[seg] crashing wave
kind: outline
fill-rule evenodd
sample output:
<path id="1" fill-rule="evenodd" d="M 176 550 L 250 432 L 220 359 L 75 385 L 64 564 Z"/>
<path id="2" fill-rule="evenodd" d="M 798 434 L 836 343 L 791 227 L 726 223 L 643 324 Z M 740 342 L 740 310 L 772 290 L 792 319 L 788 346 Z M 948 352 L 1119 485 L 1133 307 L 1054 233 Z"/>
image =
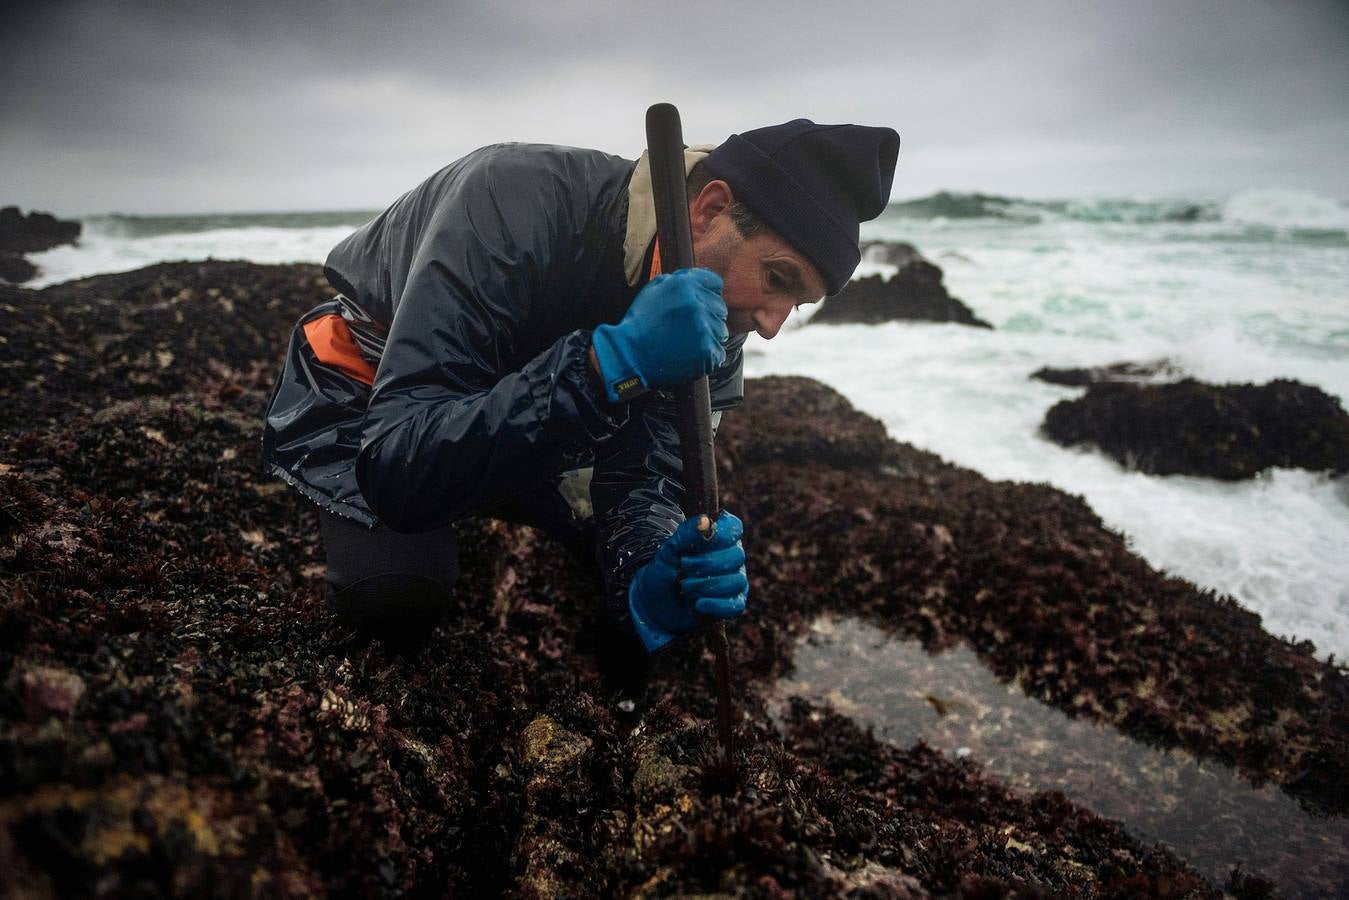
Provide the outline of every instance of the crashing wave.
<path id="1" fill-rule="evenodd" d="M 1281 189 L 1250 189 L 1235 194 L 1224 203 L 1221 216 L 1226 221 L 1248 225 L 1283 230 L 1334 232 L 1349 233 L 1349 204 L 1308 191 Z"/>
<path id="2" fill-rule="evenodd" d="M 975 193 L 959 193 L 943 191 L 927 197 L 890 204 L 887 211 L 893 215 L 912 218 L 955 218 L 960 219 L 983 218 L 1014 219 L 1024 221 L 1038 221 L 1038 215 L 1026 201 L 995 195 Z"/>
<path id="3" fill-rule="evenodd" d="M 92 230 L 107 237 L 131 239 L 254 228 L 303 229 L 346 226 L 355 228 L 370 220 L 379 211 L 359 210 L 341 210 L 337 211 L 188 214 L 180 215 L 141 215 L 114 213 L 90 216 L 84 220 Z"/>
<path id="4" fill-rule="evenodd" d="M 1205 222 L 1218 221 L 1221 217 L 1219 209 L 1211 203 L 1170 200 L 1149 202 L 1123 199 L 1105 199 L 1092 201 L 1064 201 L 1043 203 L 1043 207 L 1072 220 L 1090 222 L 1136 224 Z"/>
<path id="5" fill-rule="evenodd" d="M 1010 220 L 1034 224 L 1047 219 L 1065 219 L 1085 222 L 1143 224 L 1166 222 L 1189 222 L 1216 221 L 1222 216 L 1214 204 L 1172 200 L 1151 202 L 1119 199 L 1087 201 L 1044 201 L 977 193 L 959 193 L 943 191 L 927 197 L 889 204 L 888 212 L 893 215 L 911 218 L 942 218 L 959 219 L 986 218 Z"/>
<path id="6" fill-rule="evenodd" d="M 1142 200 L 1113 198 L 1088 200 L 1036 200 L 981 193 L 939 192 L 923 198 L 891 203 L 886 214 L 897 217 L 927 219 L 991 219 L 1033 224 L 1048 221 L 1075 221 L 1088 223 L 1145 225 L 1154 224 L 1221 223 L 1264 236 L 1279 234 L 1312 238 L 1349 236 L 1349 205 L 1333 198 L 1306 191 L 1271 189 L 1244 190 L 1221 202 L 1180 199 Z"/>

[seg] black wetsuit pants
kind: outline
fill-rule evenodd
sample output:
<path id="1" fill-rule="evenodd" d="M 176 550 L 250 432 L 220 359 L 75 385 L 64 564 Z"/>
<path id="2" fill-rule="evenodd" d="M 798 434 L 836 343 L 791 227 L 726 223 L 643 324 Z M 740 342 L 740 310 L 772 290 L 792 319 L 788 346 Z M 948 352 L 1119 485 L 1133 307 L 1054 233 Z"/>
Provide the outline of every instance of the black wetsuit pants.
<path id="1" fill-rule="evenodd" d="M 373 529 L 328 511 L 320 511 L 320 524 L 327 562 L 326 591 L 328 606 L 342 622 L 377 638 L 398 642 L 414 642 L 427 635 L 449 608 L 452 590 L 460 574 L 459 550 L 453 524 L 424 533 L 400 534 L 380 524 Z M 584 563 L 594 566 L 594 526 L 588 512 L 588 471 L 578 476 L 555 478 L 510 501 L 485 512 L 483 516 L 534 526 L 561 543 Z"/>
<path id="2" fill-rule="evenodd" d="M 458 546 L 452 525 L 421 534 L 400 534 L 380 525 L 372 529 L 347 518 L 321 510 L 320 525 L 327 560 L 326 589 L 327 603 L 340 621 L 374 637 L 403 641 L 412 640 L 418 632 L 431 630 L 449 604 L 450 592 L 459 577 Z"/>

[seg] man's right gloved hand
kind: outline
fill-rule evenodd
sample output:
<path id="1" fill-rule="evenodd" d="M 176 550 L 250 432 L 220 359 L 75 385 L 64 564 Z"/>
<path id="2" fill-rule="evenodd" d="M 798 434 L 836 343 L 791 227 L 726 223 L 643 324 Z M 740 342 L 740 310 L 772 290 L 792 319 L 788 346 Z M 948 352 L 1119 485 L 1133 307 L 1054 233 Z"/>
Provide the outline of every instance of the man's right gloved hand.
<path id="1" fill-rule="evenodd" d="M 636 573 L 629 587 L 628 604 L 634 628 L 649 654 L 656 652 L 680 635 L 696 629 L 700 616 L 727 619 L 744 614 L 748 590 L 741 520 L 724 510 L 716 521 L 709 538 L 698 532 L 698 518 L 685 520 L 661 546 L 653 559 Z"/>
<path id="2" fill-rule="evenodd" d="M 648 389 L 673 388 L 710 374 L 725 361 L 724 341 L 728 338 L 727 309 L 721 295 L 722 279 L 709 269 L 693 268 L 656 276 L 640 291 L 619 325 L 599 325 L 592 333 L 592 345 L 610 403 L 624 402 Z"/>

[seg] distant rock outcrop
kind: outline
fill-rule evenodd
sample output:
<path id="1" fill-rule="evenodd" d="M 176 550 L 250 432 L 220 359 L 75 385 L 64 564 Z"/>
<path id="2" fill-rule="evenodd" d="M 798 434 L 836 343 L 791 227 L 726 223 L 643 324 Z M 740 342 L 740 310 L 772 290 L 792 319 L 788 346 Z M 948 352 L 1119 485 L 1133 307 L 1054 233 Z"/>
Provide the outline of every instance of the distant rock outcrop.
<path id="1" fill-rule="evenodd" d="M 942 191 L 926 197 L 890 204 L 887 211 L 900 216 L 927 218 L 1009 218 L 1009 211 L 1019 202 L 1009 197 L 976 193 L 958 193 Z"/>
<path id="2" fill-rule="evenodd" d="M 1061 445 L 1095 444 L 1122 464 L 1150 474 L 1191 474 L 1230 480 L 1249 478 L 1269 467 L 1295 467 L 1313 470 L 1349 471 L 1349 416 L 1336 399 L 1318 388 L 1290 380 L 1276 380 L 1264 385 L 1211 385 L 1188 379 L 1171 384 L 1143 385 L 1116 382 L 1091 384 L 1083 398 L 1057 403 L 1046 415 L 1042 432 Z"/>
<path id="3" fill-rule="evenodd" d="M 74 243 L 80 235 L 82 225 L 77 221 L 61 220 L 47 213 L 31 212 L 25 217 L 16 206 L 0 207 L 0 280 L 18 283 L 33 278 L 37 273 L 37 268 L 22 255 L 37 252 L 65 244 Z"/>
<path id="4" fill-rule="evenodd" d="M 1030 377 L 1049 383 L 1072 387 L 1084 387 L 1092 384 L 1109 383 L 1149 383 L 1165 379 L 1177 378 L 1183 371 L 1170 360 L 1162 359 L 1143 363 L 1121 362 L 1098 367 L 1082 368 L 1060 368 L 1044 367 L 1032 373 Z"/>
<path id="5" fill-rule="evenodd" d="M 969 307 L 950 295 L 942 284 L 943 270 L 925 258 L 911 245 L 906 243 L 870 242 L 862 248 L 869 260 L 899 267 L 897 273 L 889 279 L 876 275 L 853 280 L 837 295 L 826 300 L 812 317 L 809 323 L 836 324 L 850 323 L 873 324 L 896 320 L 917 320 L 956 323 L 991 329 L 990 324 L 976 317 Z"/>

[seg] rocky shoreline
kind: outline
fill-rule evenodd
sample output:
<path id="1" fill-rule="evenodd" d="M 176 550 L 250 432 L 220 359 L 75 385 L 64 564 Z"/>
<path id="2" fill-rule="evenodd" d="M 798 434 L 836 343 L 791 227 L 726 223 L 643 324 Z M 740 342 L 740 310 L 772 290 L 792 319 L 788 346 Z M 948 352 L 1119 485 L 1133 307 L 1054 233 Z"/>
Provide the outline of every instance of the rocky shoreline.
<path id="1" fill-rule="evenodd" d="M 413 656 L 400 656 L 336 628 L 322 607 L 322 557 L 313 507 L 258 470 L 258 420 L 292 321 L 328 290 L 318 267 L 182 262 L 31 291 L 0 286 L 9 329 L 0 350 L 5 434 L 0 469 L 0 705 L 0 861 L 15 895 L 427 894 L 849 896 L 1203 896 L 1337 893 L 1349 885 L 1349 861 L 1328 850 L 1265 873 L 1238 866 L 1217 880 L 1059 794 L 1014 792 L 971 759 L 887 743 L 830 705 L 798 699 L 776 718 L 769 704 L 801 638 L 821 614 L 849 615 L 937 650 L 962 644 L 1017 690 L 1076 716 L 1279 790 L 1328 823 L 1349 812 L 1349 675 L 1263 630 L 1258 617 L 1228 599 L 1153 571 L 1079 499 L 1045 486 L 992 481 L 896 441 L 834 391 L 804 378 L 750 380 L 745 407 L 727 416 L 718 442 L 724 504 L 746 519 L 754 614 L 731 627 L 739 709 L 740 780 L 730 786 L 715 779 L 710 664 L 696 640 L 675 647 L 665 659 L 653 709 L 630 731 L 598 685 L 587 618 L 595 575 L 531 529 L 484 520 L 460 527 L 465 571 L 454 613 Z"/>
<path id="2" fill-rule="evenodd" d="M 25 217 L 17 206 L 0 207 L 0 283 L 7 282 L 20 283 L 34 278 L 38 273 L 38 268 L 25 258 L 25 254 L 36 252 L 75 242 L 83 229 L 79 221 L 61 220 L 47 213 L 32 211 Z"/>

